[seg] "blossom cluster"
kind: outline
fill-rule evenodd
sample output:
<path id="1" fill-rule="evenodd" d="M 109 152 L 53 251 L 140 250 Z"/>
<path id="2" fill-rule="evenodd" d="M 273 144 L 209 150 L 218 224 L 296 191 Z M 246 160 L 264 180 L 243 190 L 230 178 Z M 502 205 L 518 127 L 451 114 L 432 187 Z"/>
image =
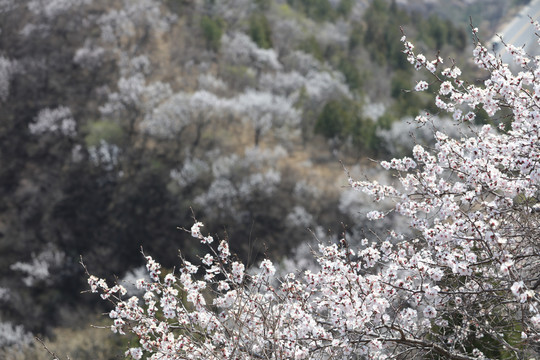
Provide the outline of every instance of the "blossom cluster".
<path id="1" fill-rule="evenodd" d="M 59 133 L 65 136 L 72 137 L 76 135 L 76 123 L 72 116 L 72 111 L 67 107 L 61 106 L 54 109 L 47 108 L 40 111 L 33 123 L 29 124 L 29 129 L 32 134 L 37 135 L 41 135 L 47 133 Z"/>
<path id="2" fill-rule="evenodd" d="M 540 180 L 540 57 L 531 59 L 518 48 L 507 46 L 521 70 L 518 75 L 477 41 L 473 60 L 487 76 L 482 85 L 470 84 L 461 79 L 461 70 L 455 65 L 441 69 L 443 61 L 440 57 L 430 60 L 414 51 L 414 47 L 404 35 L 405 55 L 417 70 L 426 69 L 434 81 L 420 81 L 415 90 L 422 91 L 438 86 L 437 107 L 451 114 L 455 123 L 466 124 L 474 120 L 474 112 L 482 107 L 493 119 L 498 113 L 512 120 L 500 126 L 484 125 L 457 139 L 436 131 L 434 149 L 415 146 L 410 157 L 382 162 L 381 167 L 395 175 L 396 185 L 349 179 L 350 188 L 365 193 L 375 201 L 392 200 L 393 206 L 388 212 L 369 211 L 367 218 L 378 222 L 391 212 L 409 224 L 409 232 L 401 234 L 389 229 L 385 238 L 364 239 L 357 248 L 351 248 L 344 237 L 338 244 L 320 245 L 315 255 L 319 269 L 289 274 L 277 279 L 275 265 L 265 258 L 256 269 L 249 269 L 232 255 L 225 240 L 214 247 L 212 237 L 203 235 L 203 224 L 197 221 L 190 230 L 191 235 L 209 248 L 198 266 L 184 260 L 178 271 L 162 276 L 160 265 L 146 256 L 150 279 L 136 281 L 145 296 L 125 298 L 125 290 L 120 284 L 109 288 L 105 280 L 89 277 L 89 286 L 114 304 L 112 331 L 122 333 L 133 332 L 139 340 L 138 345 L 128 350 L 125 355 L 138 360 L 147 354 L 150 359 L 301 359 L 363 358 L 375 359 L 435 356 L 454 359 L 486 359 L 499 350 L 518 358 L 534 356 L 540 337 L 540 297 L 538 293 L 540 268 L 538 199 Z M 427 115 L 417 118 L 419 127 L 425 125 Z"/>

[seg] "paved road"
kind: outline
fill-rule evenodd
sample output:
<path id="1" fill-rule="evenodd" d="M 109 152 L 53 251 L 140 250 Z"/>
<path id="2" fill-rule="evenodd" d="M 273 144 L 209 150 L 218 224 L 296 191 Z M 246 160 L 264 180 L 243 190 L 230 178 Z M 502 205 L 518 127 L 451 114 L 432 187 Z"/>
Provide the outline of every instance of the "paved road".
<path id="1" fill-rule="evenodd" d="M 537 42 L 538 38 L 535 34 L 535 30 L 530 21 L 529 16 L 535 20 L 540 22 L 540 0 L 532 0 L 530 4 L 526 7 L 510 22 L 497 34 L 502 36 L 504 42 L 510 44 L 517 46 L 525 46 L 525 50 L 532 55 L 540 55 L 540 47 Z M 511 61 L 511 57 L 504 49 L 497 37 L 494 37 L 491 42 L 495 51 L 501 54 L 505 62 Z"/>

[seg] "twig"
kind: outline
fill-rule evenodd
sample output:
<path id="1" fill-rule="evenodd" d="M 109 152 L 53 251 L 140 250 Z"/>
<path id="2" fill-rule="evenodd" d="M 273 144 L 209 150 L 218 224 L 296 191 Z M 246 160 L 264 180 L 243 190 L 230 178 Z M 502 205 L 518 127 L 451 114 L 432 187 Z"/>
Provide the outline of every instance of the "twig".
<path id="1" fill-rule="evenodd" d="M 38 337 L 35 337 L 35 340 L 41 344 L 43 346 L 44 350 L 48 352 L 53 358 L 53 360 L 61 360 L 59 356 L 57 355 L 47 347 L 43 340 Z M 67 360 L 70 360 L 69 356 L 66 356 Z"/>

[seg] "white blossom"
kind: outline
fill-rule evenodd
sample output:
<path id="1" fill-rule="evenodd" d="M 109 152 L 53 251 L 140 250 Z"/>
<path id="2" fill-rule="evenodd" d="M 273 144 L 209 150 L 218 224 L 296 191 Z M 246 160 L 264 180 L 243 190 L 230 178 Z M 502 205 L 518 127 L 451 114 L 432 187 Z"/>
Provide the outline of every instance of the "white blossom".
<path id="1" fill-rule="evenodd" d="M 286 128 L 288 133 L 301 121 L 300 113 L 294 106 L 291 100 L 287 98 L 265 92 L 260 92 L 252 90 L 249 90 L 239 95 L 232 100 L 231 104 L 233 111 L 243 119 L 254 127 L 255 135 L 255 144 L 258 145 L 260 138 L 266 134 L 270 129 Z"/>
<path id="2" fill-rule="evenodd" d="M 184 131 L 186 127 L 192 124 L 205 124 L 215 117 L 221 115 L 230 108 L 230 102 L 204 90 L 199 90 L 192 94 L 184 93 L 178 93 L 173 95 L 162 103 L 149 112 L 141 124 L 141 128 L 146 132 L 154 136 L 162 138 L 175 138 Z"/>
<path id="3" fill-rule="evenodd" d="M 279 61 L 277 55 L 273 49 L 261 49 L 244 33 L 236 32 L 230 35 L 224 35 L 221 40 L 222 44 L 222 49 L 223 55 L 227 61 L 237 65 L 241 65 L 254 66 L 258 68 L 266 68 L 275 70 L 279 70 L 282 66 Z"/>
<path id="4" fill-rule="evenodd" d="M 0 347 L 15 346 L 25 346 L 30 344 L 33 340 L 33 335 L 25 330 L 22 325 L 15 325 L 9 322 L 0 322 Z"/>
<path id="5" fill-rule="evenodd" d="M 47 133 L 58 133 L 68 137 L 72 137 L 76 135 L 76 123 L 72 116 L 71 109 L 61 106 L 54 109 L 47 108 L 40 111 L 33 123 L 29 124 L 29 129 L 32 134 L 37 135 L 41 135 Z"/>
<path id="6" fill-rule="evenodd" d="M 81 7 L 90 4 L 93 0 L 31 0 L 27 5 L 29 10 L 36 14 L 43 15 L 50 19 L 52 19 L 69 10 L 74 7 Z"/>
<path id="7" fill-rule="evenodd" d="M 13 270 L 21 272 L 25 275 L 22 282 L 27 286 L 32 286 L 38 282 L 46 282 L 50 280 L 51 276 L 51 269 L 60 267 L 65 262 L 65 255 L 63 252 L 53 248 L 48 248 L 37 255 L 33 254 L 31 262 L 16 262 L 9 267 Z"/>
<path id="8" fill-rule="evenodd" d="M 116 145 L 107 143 L 105 140 L 101 139 L 99 144 L 95 146 L 91 146 L 87 149 L 91 160 L 96 166 L 102 166 L 105 170 L 112 171 L 118 165 L 120 152 L 120 148 Z"/>

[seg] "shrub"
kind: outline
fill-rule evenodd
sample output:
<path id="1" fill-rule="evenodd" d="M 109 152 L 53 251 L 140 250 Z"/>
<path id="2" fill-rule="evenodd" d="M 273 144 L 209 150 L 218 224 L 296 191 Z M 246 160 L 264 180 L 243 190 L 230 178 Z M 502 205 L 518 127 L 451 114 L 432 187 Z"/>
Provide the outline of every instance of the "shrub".
<path id="1" fill-rule="evenodd" d="M 221 38 L 223 33 L 223 28 L 224 24 L 219 18 L 215 19 L 208 16 L 203 16 L 201 19 L 200 24 L 206 43 L 207 48 L 211 50 L 215 51 L 219 50 Z"/>
<path id="2" fill-rule="evenodd" d="M 257 15 L 253 15 L 250 19 L 250 24 L 249 32 L 251 39 L 256 43 L 259 48 L 267 49 L 272 48 L 271 29 L 267 19 L 263 14 L 259 14 Z"/>

